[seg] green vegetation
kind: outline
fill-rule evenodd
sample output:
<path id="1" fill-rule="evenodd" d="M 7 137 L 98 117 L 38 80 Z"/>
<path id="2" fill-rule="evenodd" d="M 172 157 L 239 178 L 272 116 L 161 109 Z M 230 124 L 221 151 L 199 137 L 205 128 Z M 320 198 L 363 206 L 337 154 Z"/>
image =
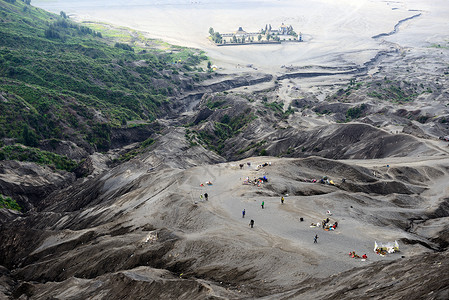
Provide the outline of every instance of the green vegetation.
<path id="1" fill-rule="evenodd" d="M 22 209 L 16 201 L 9 197 L 6 197 L 1 194 L 0 195 L 0 209 L 3 208 L 15 210 L 19 211 Z"/>
<path id="2" fill-rule="evenodd" d="M 51 152 L 45 151 L 35 148 L 27 147 L 19 145 L 15 145 L 13 146 L 5 146 L 0 149 L 0 160 L 15 160 L 20 161 L 33 162 L 42 165 L 47 165 L 60 170 L 65 170 L 70 172 L 74 170 L 78 165 L 75 161 L 71 160 L 65 156 L 58 155 Z"/>
<path id="3" fill-rule="evenodd" d="M 271 108 L 273 111 L 283 113 L 283 103 L 281 102 L 277 103 L 279 102 L 273 101 L 275 102 L 265 103 L 264 102 L 264 106 L 268 108 Z"/>
<path id="4" fill-rule="evenodd" d="M 210 99 L 207 100 L 206 106 L 212 110 L 216 109 L 217 108 L 224 108 L 224 104 L 226 103 L 226 100 L 221 100 L 213 101 Z"/>
<path id="5" fill-rule="evenodd" d="M 413 101 L 420 95 L 424 93 L 431 93 L 435 92 L 429 87 L 425 87 L 423 83 L 420 84 L 404 81 L 393 80 L 389 79 L 385 76 L 382 80 L 378 80 L 366 83 L 353 81 L 352 79 L 346 88 L 341 88 L 334 94 L 327 99 L 329 101 L 350 102 L 349 97 L 355 90 L 361 90 L 356 94 L 359 96 L 367 95 L 369 97 L 400 104 Z"/>
<path id="6" fill-rule="evenodd" d="M 227 114 L 223 115 L 220 120 L 213 123 L 213 130 L 203 129 L 198 131 L 186 130 L 186 138 L 190 143 L 191 147 L 197 145 L 198 143 L 211 150 L 221 154 L 227 140 L 239 134 L 249 123 L 257 117 L 252 113 L 250 107 L 242 113 L 232 117 Z"/>
<path id="7" fill-rule="evenodd" d="M 268 154 L 266 149 L 262 149 L 259 153 L 258 155 L 261 156 L 267 156 Z"/>
<path id="8" fill-rule="evenodd" d="M 0 138 L 13 138 L 20 142 L 30 146 L 35 146 L 43 139 L 57 138 L 62 140 L 69 139 L 78 144 L 90 143 L 97 150 L 107 150 L 110 144 L 110 128 L 125 126 L 129 121 L 142 120 L 149 122 L 164 114 L 164 105 L 176 91 L 186 76 L 198 81 L 203 78 L 196 65 L 207 58 L 203 52 L 161 43 L 150 43 L 156 47 L 143 50 L 122 41 L 111 40 L 100 32 L 101 26 L 96 30 L 70 21 L 62 11 L 58 16 L 28 5 L 22 1 L 0 1 L 0 85 Z"/>
<path id="9" fill-rule="evenodd" d="M 242 149 L 238 152 L 238 154 L 242 154 L 250 150 L 251 149 L 255 148 L 257 149 L 263 145 L 267 143 L 267 141 L 265 140 L 263 140 L 257 143 L 251 142 L 252 143 L 248 146 Z M 257 150 L 256 151 L 257 153 Z"/>
<path id="10" fill-rule="evenodd" d="M 128 51 L 134 52 L 134 50 L 129 44 L 121 43 L 117 43 L 119 42 L 115 43 L 115 47 L 121 49 Z"/>
<path id="11" fill-rule="evenodd" d="M 241 132 L 241 130 L 255 118 L 255 116 L 249 112 L 246 112 L 230 118 L 227 114 L 222 117 L 220 122 L 214 122 L 214 134 L 211 139 L 209 145 L 213 145 L 216 147 L 210 147 L 211 149 L 216 151 L 220 153 L 224 146 L 225 141 Z M 205 136 L 210 138 L 210 136 Z"/>
<path id="12" fill-rule="evenodd" d="M 426 123 L 426 122 L 430 117 L 426 115 L 420 115 L 417 119 L 417 121 L 423 124 Z"/>
<path id="13" fill-rule="evenodd" d="M 419 95 L 416 88 L 412 86 L 402 87 L 399 82 L 393 82 L 385 79 L 385 84 L 379 83 L 375 85 L 377 90 L 367 93 L 368 96 L 377 98 L 383 100 L 387 100 L 393 102 L 402 103 L 412 101 Z"/>
<path id="14" fill-rule="evenodd" d="M 280 101 L 281 102 L 276 102 L 276 101 L 268 103 L 266 99 L 264 97 L 263 99 L 263 105 L 273 111 L 275 115 L 281 118 L 282 119 L 289 118 L 287 117 L 291 114 L 294 114 L 294 110 L 290 105 L 286 111 L 284 111 L 284 104 Z"/>
<path id="15" fill-rule="evenodd" d="M 209 30 L 210 37 L 212 40 L 213 41 L 218 44 L 221 44 L 223 41 L 222 35 L 218 32 L 215 32 L 213 28 L 211 27 Z"/>
<path id="16" fill-rule="evenodd" d="M 155 140 L 151 138 L 148 138 L 148 139 L 141 143 L 139 147 L 128 152 L 122 155 L 117 159 L 115 159 L 115 162 L 122 162 L 127 161 L 135 157 L 140 154 L 141 154 L 148 150 L 146 149 L 149 147 L 155 142 Z"/>
<path id="17" fill-rule="evenodd" d="M 432 46 L 429 47 L 434 48 L 449 49 L 449 44 L 443 45 L 441 43 L 435 44 L 436 43 L 430 45 Z"/>
<path id="18" fill-rule="evenodd" d="M 360 106 L 353 107 L 348 109 L 346 113 L 346 121 L 349 121 L 353 119 L 357 119 L 360 118 L 367 107 L 365 104 L 361 104 Z"/>

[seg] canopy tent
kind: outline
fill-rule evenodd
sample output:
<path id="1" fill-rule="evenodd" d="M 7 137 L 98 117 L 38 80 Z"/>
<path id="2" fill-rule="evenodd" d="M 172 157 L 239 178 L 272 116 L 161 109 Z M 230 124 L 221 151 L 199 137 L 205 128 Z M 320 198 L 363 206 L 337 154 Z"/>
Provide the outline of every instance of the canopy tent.
<path id="1" fill-rule="evenodd" d="M 394 243 L 389 242 L 387 243 L 377 243 L 375 240 L 374 248 L 374 252 L 379 253 L 385 252 L 388 253 L 393 253 L 397 251 L 399 251 L 399 246 L 397 241 L 395 239 Z"/>

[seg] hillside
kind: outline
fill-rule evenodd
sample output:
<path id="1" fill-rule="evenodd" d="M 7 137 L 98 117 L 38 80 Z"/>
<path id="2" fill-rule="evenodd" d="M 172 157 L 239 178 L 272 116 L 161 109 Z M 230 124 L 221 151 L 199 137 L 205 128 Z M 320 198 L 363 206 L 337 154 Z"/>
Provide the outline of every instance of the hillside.
<path id="1" fill-rule="evenodd" d="M 51 14 L 20 1 L 0 1 L 0 98 L 0 139 L 7 144 L 17 141 L 33 147 L 41 146 L 51 139 L 54 147 L 61 141 L 69 141 L 88 152 L 108 150 L 111 146 L 111 136 L 116 129 L 142 126 L 151 131 L 154 126 L 153 122 L 157 117 L 167 115 L 170 111 L 170 99 L 191 88 L 194 82 L 206 77 L 206 73 L 194 66 L 207 58 L 200 52 L 180 47 L 173 47 L 163 51 L 151 48 L 135 53 L 133 47 L 102 38 L 102 34 L 82 25 L 74 23 L 63 13 L 59 16 Z"/>
<path id="2" fill-rule="evenodd" d="M 216 72 L 205 71 L 208 59 L 203 51 L 175 46 L 150 39 L 132 29 L 94 22 L 73 23 L 64 12 L 56 16 L 17 0 L 0 1 L 0 253 L 0 299 L 378 299 L 447 299 L 449 294 L 448 228 L 449 206 L 449 150 L 447 142 L 437 138 L 448 134 L 449 50 L 446 42 L 406 48 L 374 36 L 383 48 L 358 66 L 337 54 L 338 65 L 282 66 L 282 72 L 265 73 L 252 67 L 219 68 Z M 397 243 L 400 249 L 393 253 L 375 253 L 375 243 Z M 250 56 L 252 46 L 246 46 L 244 52 L 243 57 Z M 117 40 L 112 32 L 131 35 Z M 173 7 L 163 4 L 164 15 Z M 322 226 L 328 217 L 331 228 Z M 197 2 L 187 7 L 197 9 Z M 281 8 L 279 1 L 273 7 Z"/>

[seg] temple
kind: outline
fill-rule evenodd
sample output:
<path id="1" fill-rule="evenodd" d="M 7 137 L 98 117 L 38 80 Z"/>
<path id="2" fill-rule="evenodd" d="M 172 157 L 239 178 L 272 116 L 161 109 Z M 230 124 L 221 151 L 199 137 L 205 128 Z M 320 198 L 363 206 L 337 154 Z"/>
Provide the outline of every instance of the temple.
<path id="1" fill-rule="evenodd" d="M 232 45 L 263 44 L 279 44 L 283 42 L 301 42 L 303 41 L 301 33 L 297 34 L 293 29 L 292 25 L 287 25 L 282 23 L 278 29 L 273 29 L 270 23 L 263 28 L 257 32 L 249 32 L 245 31 L 242 27 L 239 27 L 237 31 L 231 33 L 227 33 L 221 34 L 213 30 L 211 27 L 209 31 L 210 35 L 210 38 L 217 46 Z"/>

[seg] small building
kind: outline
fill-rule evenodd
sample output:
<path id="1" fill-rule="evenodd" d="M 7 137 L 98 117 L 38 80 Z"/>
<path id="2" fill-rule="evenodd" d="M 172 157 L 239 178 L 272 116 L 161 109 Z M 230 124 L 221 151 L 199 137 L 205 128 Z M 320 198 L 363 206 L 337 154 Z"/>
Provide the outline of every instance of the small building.
<path id="1" fill-rule="evenodd" d="M 244 28 L 240 27 L 238 27 L 240 28 L 236 31 L 234 35 L 237 37 L 245 37 L 247 36 L 247 32 L 242 29 Z"/>
<path id="2" fill-rule="evenodd" d="M 288 35 L 292 34 L 293 30 L 293 27 L 290 25 L 288 25 L 288 26 L 283 23 L 282 24 L 278 30 L 277 32 L 281 35 Z"/>

